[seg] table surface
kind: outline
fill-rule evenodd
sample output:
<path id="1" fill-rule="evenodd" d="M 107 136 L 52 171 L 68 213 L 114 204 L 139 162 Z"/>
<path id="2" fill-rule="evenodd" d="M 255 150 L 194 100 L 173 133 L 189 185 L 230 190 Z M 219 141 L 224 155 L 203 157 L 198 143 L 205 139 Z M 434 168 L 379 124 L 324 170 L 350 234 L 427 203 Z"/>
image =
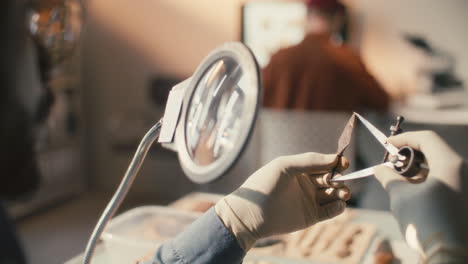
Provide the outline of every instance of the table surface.
<path id="1" fill-rule="evenodd" d="M 403 244 L 404 242 L 397 223 L 393 216 L 389 212 L 369 210 L 355 209 L 356 214 L 352 222 L 359 223 L 372 223 L 377 225 L 378 230 L 373 243 L 375 243 L 377 238 L 385 238 Z M 303 261 L 279 258 L 277 257 L 261 257 L 262 260 L 266 260 L 276 264 L 303 264 L 307 263 L 309 264 L 314 263 L 318 264 L 320 262 L 310 261 L 311 260 Z M 109 259 L 102 245 L 103 244 L 97 246 L 92 264 L 100 264 L 109 263 Z M 79 255 L 64 264 L 81 264 L 83 255 Z M 367 263 L 372 254 L 370 253 L 373 251 L 369 250 L 363 260 L 363 263 Z M 259 259 L 255 256 L 247 255 L 246 259 Z M 394 247 L 396 255 L 398 253 Z"/>

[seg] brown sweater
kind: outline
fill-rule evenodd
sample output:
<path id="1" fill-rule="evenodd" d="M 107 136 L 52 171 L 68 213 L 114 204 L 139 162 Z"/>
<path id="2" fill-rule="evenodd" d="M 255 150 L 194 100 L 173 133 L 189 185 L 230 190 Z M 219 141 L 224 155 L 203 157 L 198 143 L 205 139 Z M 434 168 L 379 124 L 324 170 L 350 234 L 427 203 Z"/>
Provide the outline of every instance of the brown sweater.
<path id="1" fill-rule="evenodd" d="M 311 35 L 306 36 L 300 44 L 279 51 L 273 55 L 269 64 L 262 72 L 264 95 L 264 106 L 274 108 L 285 109 L 300 109 L 342 111 L 351 111 L 370 110 L 385 111 L 389 103 L 389 96 L 368 72 L 357 53 L 347 46 L 336 46 L 331 43 L 328 35 Z"/>

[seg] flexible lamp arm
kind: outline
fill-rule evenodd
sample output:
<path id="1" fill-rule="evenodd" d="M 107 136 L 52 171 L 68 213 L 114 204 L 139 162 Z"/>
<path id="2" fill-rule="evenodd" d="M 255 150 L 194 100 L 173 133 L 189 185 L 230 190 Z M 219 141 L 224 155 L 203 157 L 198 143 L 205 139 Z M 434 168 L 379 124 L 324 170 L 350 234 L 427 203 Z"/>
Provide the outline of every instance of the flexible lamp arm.
<path id="1" fill-rule="evenodd" d="M 102 214 L 88 242 L 85 252 L 83 264 L 89 264 L 94 253 L 96 245 L 102 233 L 110 219 L 111 219 L 119 207 L 121 203 L 127 194 L 144 160 L 149 149 L 155 140 L 159 137 L 162 124 L 162 119 L 152 127 L 146 134 L 141 141 L 120 185 Z"/>

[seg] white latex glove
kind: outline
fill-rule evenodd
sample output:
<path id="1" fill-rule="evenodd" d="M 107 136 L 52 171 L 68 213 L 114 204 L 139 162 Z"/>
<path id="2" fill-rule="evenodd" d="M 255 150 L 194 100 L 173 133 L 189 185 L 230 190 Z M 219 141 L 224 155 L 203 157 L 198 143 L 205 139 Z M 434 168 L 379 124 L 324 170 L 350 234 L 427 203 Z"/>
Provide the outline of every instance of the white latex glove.
<path id="1" fill-rule="evenodd" d="M 328 186 L 329 173 L 338 163 L 338 172 L 348 167 L 348 161 L 344 158 L 338 159 L 337 154 L 327 155 L 315 153 L 306 153 L 298 155 L 280 157 L 267 164 L 248 178 L 242 186 L 231 194 L 225 197 L 215 205 L 215 209 L 222 221 L 236 238 L 243 249 L 247 251 L 258 239 L 272 235 L 291 232 L 306 228 L 317 222 L 334 217 L 342 213 L 346 207 L 345 200 L 349 199 L 350 194 L 349 189 L 342 184 L 333 183 L 334 187 Z"/>
<path id="2" fill-rule="evenodd" d="M 433 263 L 468 263 L 464 262 L 468 253 L 468 240 L 467 231 L 468 227 L 467 208 L 467 190 L 466 182 L 468 178 L 467 166 L 463 159 L 448 146 L 438 135 L 431 131 L 422 131 L 404 133 L 387 139 L 390 143 L 397 147 L 407 145 L 424 153 L 430 170 L 426 181 L 416 184 L 410 182 L 398 174 L 393 169 L 383 166 L 376 168 L 375 173 L 376 177 L 388 192 L 392 211 L 399 223 L 409 245 L 420 252 L 427 261 Z"/>

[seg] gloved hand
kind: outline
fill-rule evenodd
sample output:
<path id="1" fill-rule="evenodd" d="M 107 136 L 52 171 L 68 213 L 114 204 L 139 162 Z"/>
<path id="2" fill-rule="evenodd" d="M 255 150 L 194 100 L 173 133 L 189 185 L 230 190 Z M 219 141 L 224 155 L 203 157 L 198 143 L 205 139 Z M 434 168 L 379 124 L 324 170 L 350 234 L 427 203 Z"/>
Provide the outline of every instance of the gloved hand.
<path id="1" fill-rule="evenodd" d="M 248 178 L 241 187 L 217 203 L 215 209 L 221 220 L 236 238 L 243 249 L 247 251 L 258 239 L 272 235 L 291 232 L 306 228 L 317 222 L 331 218 L 342 213 L 346 206 L 345 202 L 350 196 L 349 189 L 342 183 L 333 183 L 333 187 L 328 184 L 330 173 L 337 164 L 337 171 L 342 171 L 348 167 L 348 161 L 344 158 L 339 159 L 336 154 L 328 155 L 313 153 L 306 153 L 298 155 L 280 157 L 267 164 Z"/>
<path id="2" fill-rule="evenodd" d="M 416 184 L 410 182 L 398 174 L 392 169 L 381 165 L 375 169 L 375 176 L 389 193 L 391 209 L 399 223 L 409 245 L 420 252 L 427 261 L 433 263 L 447 262 L 454 263 L 454 259 L 465 261 L 468 253 L 467 219 L 467 193 L 468 189 L 466 183 L 468 175 L 466 162 L 456 153 L 436 134 L 430 131 L 404 133 L 387 139 L 390 143 L 397 147 L 407 145 L 424 153 L 430 170 L 426 181 Z"/>

